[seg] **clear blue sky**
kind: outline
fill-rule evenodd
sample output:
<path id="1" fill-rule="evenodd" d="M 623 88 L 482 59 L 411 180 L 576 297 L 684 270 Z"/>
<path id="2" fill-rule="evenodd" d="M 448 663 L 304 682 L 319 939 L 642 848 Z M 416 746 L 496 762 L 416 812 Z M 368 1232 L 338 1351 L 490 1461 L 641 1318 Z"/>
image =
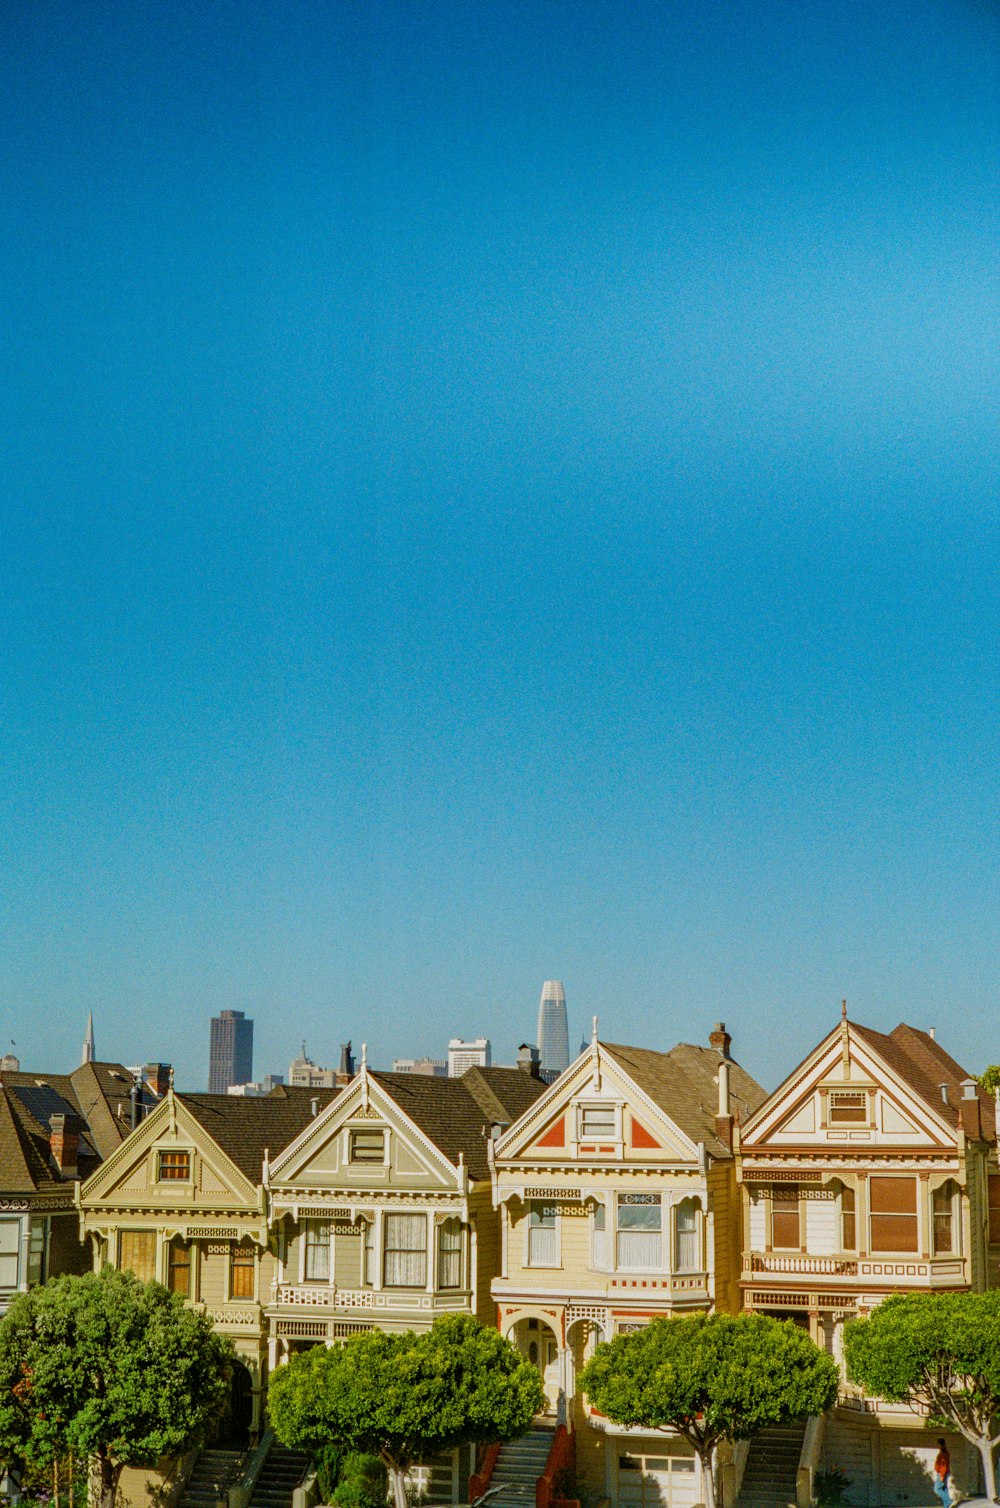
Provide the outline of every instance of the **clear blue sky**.
<path id="1" fill-rule="evenodd" d="M 542 979 L 565 980 L 574 1043 L 596 1010 L 607 1038 L 666 1046 L 727 1020 L 746 1066 L 773 1085 L 836 1018 L 843 995 L 860 1021 L 928 1025 L 972 1068 L 1000 1057 L 998 519 L 1000 20 L 994 6 L 957 0 L 745 0 L 303 3 L 8 0 L 0 14 L 0 213 L 3 223 L 0 600 L 0 1030 L 30 1067 L 71 1067 L 91 1008 L 101 1056 L 172 1059 L 184 1086 L 205 1086 L 209 1015 L 234 1006 L 256 1019 L 257 1072 L 284 1069 L 302 1037 L 319 1062 L 367 1038 L 372 1059 L 443 1050 L 449 1034 L 490 1034 L 501 1062 L 532 1032 Z"/>

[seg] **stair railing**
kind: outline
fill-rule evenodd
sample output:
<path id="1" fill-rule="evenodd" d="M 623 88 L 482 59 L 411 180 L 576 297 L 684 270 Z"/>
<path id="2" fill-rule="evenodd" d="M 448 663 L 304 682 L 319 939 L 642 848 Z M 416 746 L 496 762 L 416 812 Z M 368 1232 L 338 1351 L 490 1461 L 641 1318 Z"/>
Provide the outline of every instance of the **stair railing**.
<path id="1" fill-rule="evenodd" d="M 470 1478 L 469 1485 L 469 1502 L 474 1505 L 486 1492 L 490 1485 L 492 1476 L 501 1448 L 500 1443 L 492 1443 L 485 1448 L 480 1461 L 477 1465 L 477 1469 Z"/>
<path id="2" fill-rule="evenodd" d="M 274 1435 L 272 1429 L 266 1429 L 258 1445 L 247 1456 L 238 1475 L 228 1491 L 228 1508 L 248 1508 L 256 1483 L 265 1463 L 274 1440 Z"/>
<path id="3" fill-rule="evenodd" d="M 536 1482 L 536 1508 L 580 1508 L 579 1501 L 561 1496 L 557 1492 L 556 1484 L 559 1475 L 575 1473 L 575 1436 L 561 1423 L 556 1429 L 544 1470 Z"/>

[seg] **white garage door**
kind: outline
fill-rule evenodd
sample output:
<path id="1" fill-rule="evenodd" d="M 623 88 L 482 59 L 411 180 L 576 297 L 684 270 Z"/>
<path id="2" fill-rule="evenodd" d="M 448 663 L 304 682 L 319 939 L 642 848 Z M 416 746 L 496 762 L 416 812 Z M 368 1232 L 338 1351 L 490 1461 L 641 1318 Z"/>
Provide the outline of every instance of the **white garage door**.
<path id="1" fill-rule="evenodd" d="M 691 1508 L 699 1500 L 697 1488 L 698 1478 L 696 1457 L 685 1441 L 665 1441 L 662 1450 L 657 1453 L 620 1452 L 618 1462 L 618 1487 L 617 1500 L 620 1508 Z"/>

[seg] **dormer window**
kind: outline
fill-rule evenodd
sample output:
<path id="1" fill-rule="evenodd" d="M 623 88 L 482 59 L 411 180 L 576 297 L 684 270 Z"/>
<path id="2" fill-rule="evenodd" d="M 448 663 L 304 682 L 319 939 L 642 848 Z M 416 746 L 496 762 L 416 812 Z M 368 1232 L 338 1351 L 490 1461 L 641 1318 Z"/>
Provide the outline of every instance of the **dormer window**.
<path id="1" fill-rule="evenodd" d="M 865 1090 L 832 1090 L 829 1095 L 829 1124 L 868 1124 L 868 1096 Z"/>
<path id="2" fill-rule="evenodd" d="M 372 1164 L 383 1164 L 385 1159 L 385 1133 L 383 1129 L 358 1128 L 351 1131 L 349 1138 L 349 1159 L 351 1163 Z"/>
<path id="3" fill-rule="evenodd" d="M 612 1104 L 596 1104 L 579 1106 L 579 1141 L 610 1143 L 616 1139 L 617 1129 L 616 1105 Z"/>

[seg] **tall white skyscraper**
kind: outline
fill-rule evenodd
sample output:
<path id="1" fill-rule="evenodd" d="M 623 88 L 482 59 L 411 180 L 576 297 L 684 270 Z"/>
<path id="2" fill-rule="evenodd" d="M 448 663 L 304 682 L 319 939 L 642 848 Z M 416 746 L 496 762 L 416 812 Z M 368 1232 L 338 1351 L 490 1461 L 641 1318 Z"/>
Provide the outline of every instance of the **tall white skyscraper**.
<path id="1" fill-rule="evenodd" d="M 450 1040 L 448 1046 L 448 1077 L 458 1077 L 472 1067 L 489 1067 L 491 1063 L 491 1046 L 490 1039 L 484 1038 L 467 1041 L 456 1038 Z"/>
<path id="2" fill-rule="evenodd" d="M 561 981 L 546 981 L 542 987 L 538 1019 L 538 1040 L 541 1076 L 550 1082 L 569 1066 L 568 1024 L 564 989 Z"/>

